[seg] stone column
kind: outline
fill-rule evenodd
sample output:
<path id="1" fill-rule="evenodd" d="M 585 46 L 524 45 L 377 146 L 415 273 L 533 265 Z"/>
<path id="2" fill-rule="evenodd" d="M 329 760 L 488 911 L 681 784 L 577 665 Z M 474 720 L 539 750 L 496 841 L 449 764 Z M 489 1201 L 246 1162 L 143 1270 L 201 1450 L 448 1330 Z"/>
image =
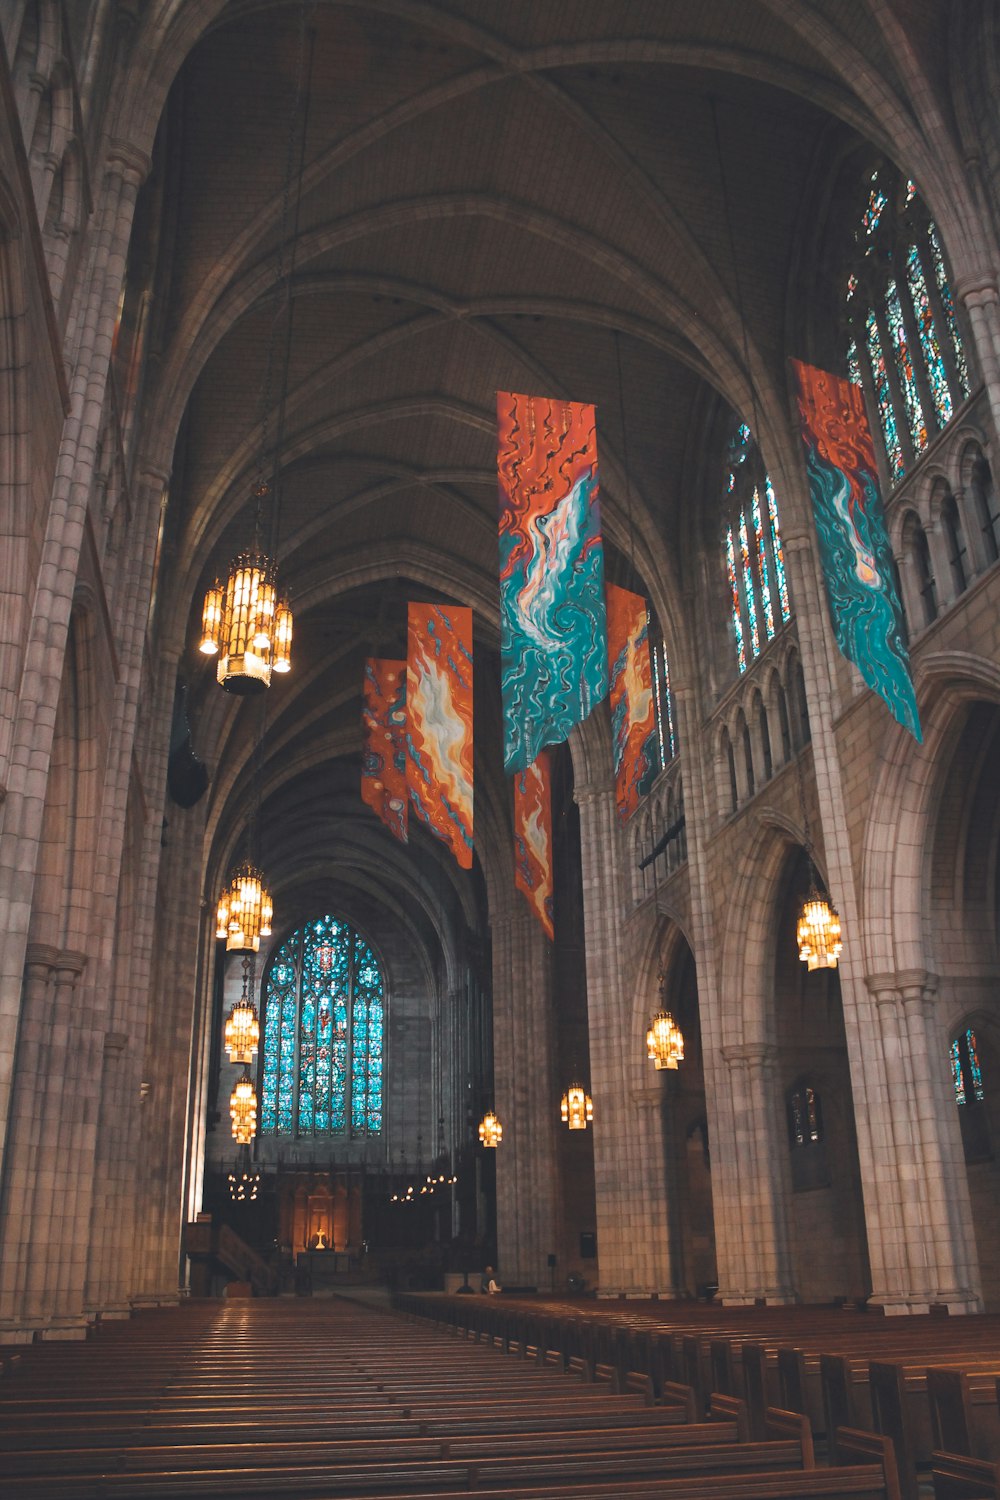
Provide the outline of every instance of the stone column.
<path id="1" fill-rule="evenodd" d="M 34 945 L 28 949 L 4 1197 L 0 1215 L 0 1341 L 13 1342 L 52 1337 L 85 1337 L 83 1298 L 92 1165 L 97 1129 L 96 1091 L 88 1086 L 95 1052 L 104 1042 L 77 1005 L 77 986 L 87 962 L 83 954 Z"/>
<path id="2" fill-rule="evenodd" d="M 875 998 L 884 1081 L 883 1103 L 878 1111 L 886 1137 L 882 1154 L 888 1163 L 876 1187 L 882 1213 L 897 1232 L 882 1234 L 870 1244 L 873 1291 L 871 1301 L 889 1313 L 923 1311 L 942 1303 L 954 1312 L 982 1310 L 979 1275 L 968 1248 L 975 1243 L 963 1152 L 942 1042 L 934 1018 L 935 977 L 918 970 L 868 976 L 868 986 Z"/>
<path id="3" fill-rule="evenodd" d="M 654 1127 L 646 1106 L 637 1110 L 633 1091 L 636 1062 L 629 1051 L 633 1038 L 631 999 L 621 929 L 626 886 L 621 867 L 617 814 L 611 785 L 578 786 L 573 793 L 580 809 L 580 821 L 591 1089 L 594 1100 L 594 1146 L 600 1296 L 674 1294 L 675 1271 L 671 1263 L 662 1140 L 653 1143 Z M 654 1174 L 649 1169 L 654 1156 L 660 1165 Z"/>
<path id="4" fill-rule="evenodd" d="M 995 276 L 991 271 L 965 278 L 955 289 L 956 294 L 964 305 L 972 330 L 977 359 L 986 385 L 995 430 L 1000 433 L 1000 299 Z"/>
<path id="5" fill-rule="evenodd" d="M 720 1299 L 727 1305 L 752 1304 L 761 1301 L 774 1306 L 796 1301 L 791 1275 L 787 1209 L 787 1151 L 779 1111 L 780 1090 L 777 1073 L 778 1049 L 764 1044 L 753 1043 L 722 1048 L 722 1053 L 729 1075 L 735 1143 L 735 1194 L 727 1197 L 727 1209 L 732 1221 L 722 1224 L 716 1211 L 717 1238 L 727 1240 L 726 1281 L 722 1281 L 722 1259 L 720 1255 Z"/>
<path id="6" fill-rule="evenodd" d="M 551 963 L 547 942 L 539 924 L 516 891 L 511 906 L 493 918 L 493 997 L 495 1108 L 505 1133 L 497 1154 L 497 1207 L 498 1271 L 502 1283 L 548 1286 L 547 1256 L 556 1250 L 555 1226 L 558 1197 L 558 1175 L 555 1140 L 556 1118 L 553 1083 L 553 1033 Z"/>
<path id="7" fill-rule="evenodd" d="M 114 143 L 105 165 L 97 229 L 75 303 L 79 342 L 70 389 L 70 412 L 65 422 L 33 600 L 11 746 L 5 822 L 0 842 L 0 925 L 5 937 L 0 963 L 0 1147 L 5 1151 L 23 974 L 56 711 L 61 684 L 71 608 L 102 421 L 115 321 L 138 188 L 149 165 L 125 143 Z"/>

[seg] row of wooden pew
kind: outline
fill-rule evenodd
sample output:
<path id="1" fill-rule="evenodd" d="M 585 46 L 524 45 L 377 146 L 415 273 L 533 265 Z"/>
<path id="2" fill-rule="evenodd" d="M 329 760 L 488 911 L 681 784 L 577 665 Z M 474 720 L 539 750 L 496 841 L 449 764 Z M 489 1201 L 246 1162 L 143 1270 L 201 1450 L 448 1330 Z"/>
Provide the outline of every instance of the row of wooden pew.
<path id="1" fill-rule="evenodd" d="M 478 1339 L 489 1339 L 506 1348 L 541 1350 L 552 1363 L 579 1364 L 617 1385 L 646 1376 L 657 1394 L 684 1385 L 691 1391 L 691 1415 L 703 1414 L 714 1393 L 746 1401 L 749 1436 L 759 1440 L 769 1404 L 803 1415 L 832 1463 L 840 1461 L 838 1430 L 845 1427 L 881 1433 L 892 1441 L 903 1500 L 915 1500 L 921 1476 L 933 1477 L 936 1500 L 1000 1500 L 1000 1318 L 880 1317 L 860 1311 L 829 1308 L 718 1308 L 667 1303 L 593 1303 L 408 1295 L 397 1297 L 397 1305 Z"/>
<path id="2" fill-rule="evenodd" d="M 490 1494 L 517 1500 L 639 1500 L 900 1500 L 894 1449 L 886 1437 L 844 1428 L 837 1434 L 836 1466 L 817 1466 L 810 1424 L 805 1415 L 764 1409 L 758 1435 L 751 1434 L 745 1400 L 715 1392 L 699 1414 L 693 1389 L 681 1381 L 656 1387 L 650 1374 L 593 1367 L 582 1354 L 552 1357 L 547 1347 L 470 1331 L 366 1308 L 337 1299 L 319 1302 L 273 1300 L 192 1304 L 101 1327 L 86 1342 L 32 1346 L 0 1376 L 0 1495 L 6 1500 L 92 1500 L 111 1496 L 367 1497 L 371 1500 L 468 1500 Z"/>

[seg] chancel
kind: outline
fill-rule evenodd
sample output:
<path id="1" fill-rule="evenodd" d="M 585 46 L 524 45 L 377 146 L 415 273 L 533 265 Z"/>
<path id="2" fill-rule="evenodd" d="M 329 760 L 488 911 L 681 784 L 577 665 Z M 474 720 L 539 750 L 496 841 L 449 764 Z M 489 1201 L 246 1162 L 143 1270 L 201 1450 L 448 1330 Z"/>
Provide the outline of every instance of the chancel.
<path id="1" fill-rule="evenodd" d="M 575 1297 L 595 1314 L 624 1298 L 687 1309 L 860 1308 L 880 1320 L 1000 1312 L 1000 505 L 995 474 L 1000 435 L 1000 12 L 989 0 L 491 3 L 487 0 L 10 0 L 0 8 L 0 528 L 0 1361 L 37 1343 L 91 1342 L 142 1317 L 221 1315 L 241 1290 L 261 1302 L 453 1292 L 497 1268 L 496 1316 L 518 1295 Z"/>

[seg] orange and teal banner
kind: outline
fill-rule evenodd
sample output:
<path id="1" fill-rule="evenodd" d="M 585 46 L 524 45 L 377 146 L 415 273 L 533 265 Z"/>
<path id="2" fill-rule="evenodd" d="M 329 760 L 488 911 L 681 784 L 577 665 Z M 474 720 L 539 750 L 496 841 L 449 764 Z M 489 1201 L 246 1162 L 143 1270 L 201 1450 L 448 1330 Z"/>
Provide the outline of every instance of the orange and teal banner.
<path id="1" fill-rule="evenodd" d="M 867 685 L 883 698 L 896 719 L 918 739 L 922 738 L 916 700 L 903 633 L 902 613 L 892 567 L 892 552 L 885 524 L 874 448 L 860 386 L 796 360 L 789 360 L 795 383 L 812 504 L 829 607 L 838 648 L 858 669 Z"/>
<path id="2" fill-rule="evenodd" d="M 470 608 L 412 603 L 408 604 L 407 709 L 406 781 L 415 811 L 431 832 L 449 846 L 461 868 L 471 868 L 473 851 L 473 709 L 472 612 Z"/>
<path id="3" fill-rule="evenodd" d="M 364 737 L 361 779 L 361 798 L 401 842 L 408 842 L 408 801 L 406 771 L 406 661 L 370 658 L 365 663 L 363 719 Z"/>
<path id="4" fill-rule="evenodd" d="M 515 877 L 517 888 L 523 892 L 549 939 L 554 938 L 551 791 L 551 766 L 549 753 L 543 750 L 528 768 L 514 774 L 514 801 Z"/>
<path id="5" fill-rule="evenodd" d="M 618 817 L 623 822 L 628 819 L 651 788 L 659 769 L 657 727 L 649 644 L 648 611 L 645 597 L 610 583 L 607 588 L 608 652 L 610 683 L 609 690 Z"/>
<path id="6" fill-rule="evenodd" d="M 575 725 L 585 719 L 607 693 L 607 637 L 595 414 L 593 405 L 498 391 L 499 570 L 501 614 L 501 657 L 505 768 L 509 773 L 526 769 L 544 746 L 565 741 Z"/>

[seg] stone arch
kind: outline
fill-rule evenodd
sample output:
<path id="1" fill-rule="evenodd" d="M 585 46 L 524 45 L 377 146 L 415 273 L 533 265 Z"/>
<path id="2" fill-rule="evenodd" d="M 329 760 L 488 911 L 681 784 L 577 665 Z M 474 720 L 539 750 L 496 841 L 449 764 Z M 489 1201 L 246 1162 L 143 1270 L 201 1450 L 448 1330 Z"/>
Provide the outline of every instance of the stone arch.
<path id="1" fill-rule="evenodd" d="M 916 683 L 924 738 L 920 744 L 897 724 L 888 725 L 866 827 L 862 858 L 860 910 L 865 971 L 871 975 L 929 969 L 921 917 L 924 906 L 924 860 L 939 789 L 960 727 L 959 709 L 978 700 L 1000 704 L 1000 665 L 960 651 L 931 655 L 921 662 Z"/>

